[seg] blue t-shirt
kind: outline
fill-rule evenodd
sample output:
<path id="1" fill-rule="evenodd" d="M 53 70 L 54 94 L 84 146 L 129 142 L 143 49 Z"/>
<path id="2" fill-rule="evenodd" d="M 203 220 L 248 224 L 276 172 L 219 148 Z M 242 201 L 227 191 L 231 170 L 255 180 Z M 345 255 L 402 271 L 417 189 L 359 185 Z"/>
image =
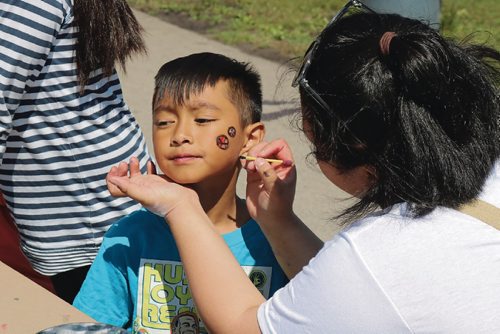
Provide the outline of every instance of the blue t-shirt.
<path id="1" fill-rule="evenodd" d="M 90 269 L 81 289 L 74 302 L 74 306 L 98 321 L 126 328 L 135 332 L 160 333 L 171 333 L 175 316 L 186 312 L 192 315 L 196 311 L 175 241 L 169 228 L 164 219 L 146 210 L 142 209 L 123 218 L 111 227 L 105 236 L 103 243 L 95 260 Z M 239 263 L 263 295 L 268 298 L 289 281 L 276 260 L 268 242 L 255 220 L 250 220 L 240 228 L 222 236 Z M 197 315 L 195 324 L 187 317 L 193 327 L 199 327 L 201 333 L 207 332 Z M 208 267 L 211 259 L 207 259 Z"/>

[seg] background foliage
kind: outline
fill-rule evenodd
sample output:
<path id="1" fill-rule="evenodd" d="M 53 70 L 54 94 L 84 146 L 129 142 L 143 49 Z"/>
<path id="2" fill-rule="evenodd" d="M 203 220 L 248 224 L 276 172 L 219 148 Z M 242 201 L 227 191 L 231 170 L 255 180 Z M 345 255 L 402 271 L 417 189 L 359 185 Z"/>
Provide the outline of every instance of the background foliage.
<path id="1" fill-rule="evenodd" d="M 300 0 L 128 0 L 132 6 L 148 13 L 159 16 L 185 27 L 201 32 L 227 44 L 243 47 L 249 50 L 266 54 L 272 58 L 286 59 L 302 55 L 306 48 L 335 12 L 345 4 L 346 0 L 310 0 L 306 1 Z M 444 35 L 461 39 L 474 32 L 474 41 L 491 45 L 500 48 L 500 0 L 442 0 L 441 19 L 441 30 Z"/>

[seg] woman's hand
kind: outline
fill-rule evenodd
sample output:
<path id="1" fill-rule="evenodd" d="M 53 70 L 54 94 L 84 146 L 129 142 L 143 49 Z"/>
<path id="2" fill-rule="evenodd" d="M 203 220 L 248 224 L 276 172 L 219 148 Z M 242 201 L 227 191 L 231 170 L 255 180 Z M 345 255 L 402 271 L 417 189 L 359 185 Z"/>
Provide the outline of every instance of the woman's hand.
<path id="1" fill-rule="evenodd" d="M 108 173 L 106 177 L 106 181 L 108 189 L 112 196 L 117 197 L 123 197 L 128 196 L 120 190 L 116 185 L 110 182 L 109 178 L 115 176 L 121 177 L 129 175 L 134 176 L 141 175 L 139 161 L 136 157 L 132 157 L 129 163 L 123 162 L 119 163 L 117 166 L 113 166 Z M 150 159 L 147 163 L 147 174 L 152 175 L 156 174 L 156 168 L 153 162 Z"/>
<path id="2" fill-rule="evenodd" d="M 116 196 L 128 196 L 136 200 L 149 210 L 154 213 L 162 217 L 167 218 L 168 214 L 182 203 L 199 203 L 199 199 L 194 191 L 181 185 L 168 181 L 166 177 L 162 176 L 154 175 L 154 168 L 148 166 L 148 174 L 142 175 L 139 168 L 139 163 L 136 158 L 132 158 L 128 164 L 123 162 L 116 166 L 112 167 L 106 178 L 110 193 Z"/>
<path id="3" fill-rule="evenodd" d="M 296 172 L 291 151 L 287 143 L 283 139 L 265 143 L 261 143 L 252 148 L 248 155 L 266 158 L 273 158 L 283 160 L 281 164 L 269 163 L 262 158 L 245 164 L 248 173 L 247 178 L 247 206 L 250 214 L 260 225 L 271 245 L 276 258 L 287 275 L 291 280 L 316 254 L 323 245 L 322 241 L 294 214 L 293 209 L 296 181 Z"/>
<path id="4" fill-rule="evenodd" d="M 291 151 L 287 143 L 282 139 L 269 142 L 261 142 L 250 150 L 249 155 L 262 158 L 271 158 L 283 160 L 282 164 L 270 163 L 263 159 L 258 159 L 254 161 L 246 161 L 243 166 L 247 171 L 247 205 L 249 212 L 252 217 L 260 222 L 270 219 L 275 220 L 280 220 L 292 215 L 293 202 L 295 193 L 296 179 L 296 172 Z"/>

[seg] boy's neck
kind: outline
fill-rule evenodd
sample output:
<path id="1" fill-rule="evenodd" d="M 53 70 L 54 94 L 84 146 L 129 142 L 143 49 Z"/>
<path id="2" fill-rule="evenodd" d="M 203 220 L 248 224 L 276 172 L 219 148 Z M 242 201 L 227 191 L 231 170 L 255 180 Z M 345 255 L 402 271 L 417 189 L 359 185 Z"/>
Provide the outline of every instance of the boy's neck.
<path id="1" fill-rule="evenodd" d="M 239 198 L 236 194 L 236 185 L 238 173 L 236 173 L 226 185 L 218 180 L 214 182 L 208 181 L 194 185 L 193 189 L 197 192 L 202 206 L 218 232 L 221 234 L 229 233 L 244 225 L 250 218 L 246 205 L 245 200 Z"/>

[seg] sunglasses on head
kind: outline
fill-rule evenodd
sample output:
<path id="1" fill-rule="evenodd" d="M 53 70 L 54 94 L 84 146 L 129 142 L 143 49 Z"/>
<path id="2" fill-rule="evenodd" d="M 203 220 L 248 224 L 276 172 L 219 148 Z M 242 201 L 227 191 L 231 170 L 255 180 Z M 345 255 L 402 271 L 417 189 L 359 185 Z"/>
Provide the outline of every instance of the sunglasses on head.
<path id="1" fill-rule="evenodd" d="M 306 77 L 314 56 L 317 50 L 324 31 L 326 30 L 341 18 L 347 14 L 351 14 L 356 12 L 363 11 L 372 13 L 376 13 L 360 1 L 356 0 L 350 0 L 340 11 L 336 13 L 323 30 L 311 44 L 305 54 L 301 66 L 292 82 L 292 87 L 296 87 L 300 85 L 307 94 L 323 109 L 328 112 L 331 112 L 330 108 L 320 95 L 311 87 Z"/>

